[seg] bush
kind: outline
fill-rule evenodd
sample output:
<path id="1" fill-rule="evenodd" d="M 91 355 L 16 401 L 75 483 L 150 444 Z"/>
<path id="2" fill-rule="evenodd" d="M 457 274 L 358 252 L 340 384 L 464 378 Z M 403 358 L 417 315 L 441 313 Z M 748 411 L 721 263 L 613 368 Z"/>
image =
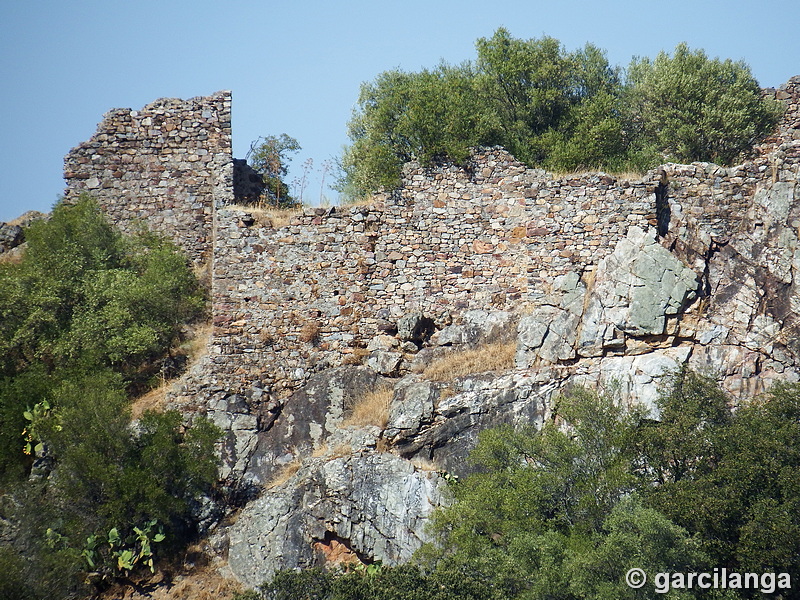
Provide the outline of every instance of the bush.
<path id="1" fill-rule="evenodd" d="M 121 375 L 120 381 L 129 388 L 141 388 L 159 368 L 159 362 L 177 338 L 183 323 L 203 314 L 204 296 L 184 257 L 168 241 L 145 232 L 133 237 L 123 237 L 108 223 L 93 200 L 85 196 L 74 204 L 58 203 L 48 221 L 36 221 L 26 233 L 29 246 L 20 265 L 0 265 L 0 447 L 0 481 L 19 477 L 30 461 L 22 452 L 21 433 L 26 424 L 22 413 L 47 398 L 55 409 L 59 400 L 50 396 L 57 386 L 75 376 L 109 369 Z"/>
<path id="2" fill-rule="evenodd" d="M 638 136 L 634 143 L 640 146 L 650 144 L 658 148 L 664 159 L 676 162 L 706 161 L 729 164 L 751 149 L 753 145 L 772 130 L 780 113 L 777 103 L 761 99 L 759 86 L 746 63 L 727 60 L 711 59 L 701 50 L 691 51 L 686 44 L 679 44 L 671 57 L 663 51 L 654 59 L 634 59 L 629 68 L 628 120 Z"/>
<path id="3" fill-rule="evenodd" d="M 74 204 L 58 203 L 49 221 L 34 224 L 26 235 L 30 246 L 19 264 L 0 266 L 0 481 L 14 509 L 8 514 L 15 531 L 12 542 L 0 549 L 0 560 L 17 564 L 24 577 L 0 577 L 0 590 L 15 589 L 19 597 L 62 598 L 82 590 L 89 571 L 95 584 L 151 564 L 157 545 L 174 549 L 185 543 L 195 531 L 192 508 L 200 497 L 211 493 L 216 479 L 218 429 L 200 417 L 188 428 L 178 412 L 147 413 L 132 427 L 128 391 L 145 386 L 187 321 L 203 313 L 203 294 L 187 263 L 171 243 L 146 232 L 126 238 L 111 227 L 90 198 L 82 198 Z"/>

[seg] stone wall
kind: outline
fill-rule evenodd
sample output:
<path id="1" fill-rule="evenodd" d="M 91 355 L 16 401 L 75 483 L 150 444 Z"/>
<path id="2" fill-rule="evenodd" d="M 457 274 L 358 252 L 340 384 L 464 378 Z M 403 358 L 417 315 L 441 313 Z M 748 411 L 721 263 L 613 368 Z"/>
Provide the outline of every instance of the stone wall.
<path id="1" fill-rule="evenodd" d="M 218 235 L 215 247 L 214 310 L 215 332 L 213 350 L 217 370 L 243 382 L 257 378 L 278 380 L 291 389 L 305 380 L 309 369 L 319 369 L 355 359 L 373 337 L 409 311 L 418 310 L 443 324 L 455 313 L 472 308 L 518 308 L 547 293 L 554 276 L 595 264 L 633 224 L 645 227 L 655 219 L 651 181 L 628 182 L 598 173 L 558 180 L 543 172 L 526 169 L 500 148 L 474 154 L 474 173 L 448 166 L 428 171 L 413 166 L 406 170 L 404 188 L 369 205 L 348 208 L 310 209 L 279 229 L 248 213 L 229 209 L 218 210 Z"/>
<path id="2" fill-rule="evenodd" d="M 757 222 L 764 200 L 774 197 L 782 184 L 792 197 L 800 161 L 800 143 L 794 140 L 797 124 L 793 121 L 759 149 L 753 159 L 730 169 L 706 163 L 687 165 L 668 164 L 636 181 L 595 173 L 560 177 L 523 166 L 500 147 L 475 151 L 467 168 L 444 165 L 428 169 L 407 164 L 401 189 L 392 194 L 376 196 L 371 204 L 349 208 L 309 209 L 277 229 L 268 218 L 227 208 L 218 211 L 218 234 L 215 247 L 213 369 L 232 391 L 242 391 L 253 381 L 278 385 L 285 393 L 302 385 L 312 372 L 343 364 L 360 362 L 372 340 L 411 311 L 421 311 L 439 328 L 467 309 L 524 310 L 550 294 L 553 280 L 568 273 L 589 274 L 633 226 L 643 229 L 659 227 L 662 244 L 671 247 L 702 280 L 708 254 L 726 243 L 743 222 Z M 791 100 L 787 118 L 794 120 L 800 94 L 800 80 L 792 80 L 780 93 Z M 657 215 L 657 189 L 661 195 L 661 215 Z"/>
<path id="3" fill-rule="evenodd" d="M 188 100 L 160 99 L 139 110 L 115 109 L 106 113 L 94 136 L 70 151 L 65 160 L 64 174 L 67 184 L 65 195 L 68 200 L 86 191 L 95 197 L 112 220 L 124 230 L 132 230 L 140 221 L 152 229 L 168 234 L 198 263 L 210 258 L 213 235 L 214 202 L 225 203 L 233 200 L 231 141 L 231 92 L 223 91 L 207 97 L 199 97 Z"/>
<path id="4" fill-rule="evenodd" d="M 270 217 L 228 206 L 235 200 L 235 180 L 230 138 L 230 93 L 221 92 L 205 98 L 159 100 L 138 111 L 119 109 L 108 112 L 92 139 L 72 150 L 65 160 L 68 198 L 87 190 L 97 197 L 113 220 L 128 230 L 138 222 L 173 236 L 195 261 L 205 261 L 213 254 L 213 333 L 207 378 L 229 392 L 248 390 L 255 381 L 281 396 L 301 386 L 313 372 L 348 363 L 360 363 L 378 334 L 392 330 L 403 315 L 418 310 L 438 329 L 468 309 L 521 310 L 542 304 L 557 277 L 572 273 L 587 278 L 631 228 L 657 228 L 662 244 L 672 249 L 702 279 L 709 254 L 722 248 L 744 220 L 755 228 L 765 203 L 776 204 L 793 197 L 800 158 L 799 123 L 800 77 L 770 93 L 789 105 L 778 131 L 745 163 L 728 169 L 710 164 L 666 165 L 634 181 L 600 173 L 558 176 L 523 166 L 501 148 L 478 149 L 465 169 L 446 164 L 430 168 L 407 164 L 401 190 L 377 196 L 366 206 L 308 209 L 281 226 Z M 237 180 L 242 193 L 247 173 L 241 172 Z"/>

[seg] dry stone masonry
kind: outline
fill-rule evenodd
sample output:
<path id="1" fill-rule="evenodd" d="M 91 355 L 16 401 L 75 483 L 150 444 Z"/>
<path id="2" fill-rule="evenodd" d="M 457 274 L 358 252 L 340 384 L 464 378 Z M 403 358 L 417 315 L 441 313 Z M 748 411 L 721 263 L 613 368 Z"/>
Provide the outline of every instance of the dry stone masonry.
<path id="1" fill-rule="evenodd" d="M 219 528 L 211 543 L 229 556 L 231 569 L 244 581 L 255 586 L 279 569 L 310 565 L 345 557 L 401 563 L 425 540 L 424 522 L 442 500 L 442 471 L 465 474 L 465 458 L 481 429 L 502 423 L 543 423 L 553 396 L 574 383 L 619 389 L 620 398 L 655 407 L 656 385 L 669 370 L 684 365 L 716 376 L 737 401 L 745 401 L 776 381 L 800 381 L 800 76 L 767 93 L 788 106 L 779 128 L 742 164 L 728 168 L 706 163 L 667 164 L 635 181 L 601 173 L 559 176 L 523 166 L 501 148 L 476 148 L 467 167 L 406 165 L 401 188 L 357 207 L 306 208 L 287 222 L 231 203 L 257 193 L 259 181 L 239 162 L 235 185 L 230 147 L 230 96 L 226 93 L 187 101 L 161 100 L 140 111 L 111 111 L 91 141 L 78 147 L 66 158 L 68 196 L 87 190 L 98 196 L 114 220 L 129 227 L 137 218 L 174 237 L 196 261 L 212 258 L 212 335 L 207 356 L 172 389 L 172 402 L 189 414 L 206 414 L 225 430 L 223 475 L 232 486 L 257 498 L 243 507 L 234 526 Z M 442 354 L 499 340 L 515 346 L 514 366 L 501 373 L 479 373 L 436 382 L 425 377 L 424 368 Z M 386 426 L 348 426 L 347 413 L 365 391 L 390 385 L 393 396 Z"/>
<path id="2" fill-rule="evenodd" d="M 209 97 L 199 97 L 188 100 L 160 99 L 139 110 L 115 109 L 106 113 L 94 136 L 71 151 L 65 159 L 66 199 L 73 198 L 85 192 L 95 197 L 112 220 L 125 230 L 135 229 L 140 223 L 170 236 L 196 261 L 201 262 L 210 256 L 212 247 L 214 202 L 233 201 L 233 173 L 231 150 L 231 97 L 229 92 L 219 92 Z"/>

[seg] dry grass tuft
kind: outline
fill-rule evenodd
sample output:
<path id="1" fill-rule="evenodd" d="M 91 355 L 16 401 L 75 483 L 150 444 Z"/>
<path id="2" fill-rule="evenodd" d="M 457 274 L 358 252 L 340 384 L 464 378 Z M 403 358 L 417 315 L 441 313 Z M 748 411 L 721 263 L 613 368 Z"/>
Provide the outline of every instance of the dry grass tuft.
<path id="1" fill-rule="evenodd" d="M 20 264 L 22 261 L 22 252 L 7 251 L 7 252 L 0 253 L 0 264 Z"/>
<path id="2" fill-rule="evenodd" d="M 372 205 L 376 203 L 376 201 L 380 201 L 383 199 L 380 195 L 377 197 L 371 194 L 363 198 L 349 202 L 348 202 L 336 208 L 339 210 L 346 210 L 352 207 L 367 206 Z"/>
<path id="3" fill-rule="evenodd" d="M 207 354 L 209 341 L 213 331 L 212 323 L 193 324 L 191 331 L 191 338 L 186 341 L 173 351 L 177 354 L 181 354 L 187 357 L 187 369 Z M 133 400 L 131 407 L 132 419 L 139 419 L 147 411 L 162 412 L 165 406 L 167 394 L 174 380 L 162 379 L 161 384 Z"/>
<path id="4" fill-rule="evenodd" d="M 204 290 L 209 291 L 212 285 L 212 261 L 210 258 L 198 265 L 193 265 L 192 268 L 193 273 Z"/>
<path id="5" fill-rule="evenodd" d="M 97 596 L 102 600 L 231 600 L 244 591 L 242 584 L 231 577 L 222 574 L 228 568 L 223 565 L 213 565 L 204 557 L 197 563 L 180 565 L 175 577 L 164 580 L 163 573 L 158 571 L 152 579 L 139 582 L 139 586 L 123 585 L 114 586 Z"/>
<path id="6" fill-rule="evenodd" d="M 303 213 L 303 207 L 281 209 L 264 206 L 230 205 L 226 208 L 246 212 L 252 215 L 259 224 L 275 229 L 279 229 L 288 225 L 292 218 Z"/>
<path id="7" fill-rule="evenodd" d="M 456 391 L 448 385 L 440 389 L 439 394 L 439 400 L 443 400 L 451 397 L 456 395 Z"/>
<path id="8" fill-rule="evenodd" d="M 365 348 L 354 348 L 352 352 L 346 355 L 342 360 L 342 365 L 362 365 L 365 359 L 371 353 Z"/>
<path id="9" fill-rule="evenodd" d="M 325 455 L 329 452 L 329 447 L 326 441 L 321 444 L 321 445 L 316 447 L 311 454 L 312 458 L 317 458 L 321 457 Z"/>
<path id="10" fill-rule="evenodd" d="M 384 437 L 380 437 L 376 443 L 376 451 L 379 453 L 387 453 L 391 451 L 391 445 L 389 441 Z"/>
<path id="11" fill-rule="evenodd" d="M 184 579 L 173 586 L 165 600 L 213 600 L 232 599 L 237 594 L 243 591 L 241 584 L 236 581 L 221 579 L 217 581 L 200 583 L 189 579 Z"/>
<path id="12" fill-rule="evenodd" d="M 503 342 L 488 344 L 474 349 L 458 352 L 452 352 L 433 362 L 423 373 L 424 378 L 434 381 L 447 381 L 472 374 L 493 371 L 502 371 L 511 369 L 514 365 L 514 358 L 516 351 L 516 342 Z"/>
<path id="13" fill-rule="evenodd" d="M 343 426 L 354 426 L 358 427 L 371 426 L 377 426 L 382 429 L 387 426 L 391 404 L 393 396 L 393 389 L 387 385 L 376 389 L 366 394 L 360 399 L 354 403 L 351 415 L 343 422 Z"/>
<path id="14" fill-rule="evenodd" d="M 417 471 L 436 472 L 440 470 L 431 460 L 425 458 L 419 457 L 414 457 L 410 461 Z"/>
<path id="15" fill-rule="evenodd" d="M 297 473 L 301 466 L 302 462 L 299 457 L 295 457 L 292 461 L 286 464 L 281 470 L 266 486 L 267 489 L 270 489 L 281 486 L 287 482 Z"/>
<path id="16" fill-rule="evenodd" d="M 306 343 L 315 343 L 319 340 L 320 332 L 320 324 L 316 321 L 307 321 L 302 327 L 299 336 L 299 341 Z"/>

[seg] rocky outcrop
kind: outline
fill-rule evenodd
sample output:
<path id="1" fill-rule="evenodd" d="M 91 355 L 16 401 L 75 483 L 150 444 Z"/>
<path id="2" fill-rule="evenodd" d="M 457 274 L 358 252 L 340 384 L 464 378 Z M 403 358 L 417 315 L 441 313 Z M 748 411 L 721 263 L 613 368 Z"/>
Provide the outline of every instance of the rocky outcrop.
<path id="1" fill-rule="evenodd" d="M 387 565 L 394 565 L 407 561 L 426 539 L 425 525 L 433 510 L 442 504 L 441 479 L 436 472 L 416 469 L 410 462 L 393 455 L 373 451 L 363 455 L 327 456 L 309 459 L 287 482 L 265 492 L 248 506 L 228 532 L 228 556 L 230 567 L 242 581 L 251 586 L 259 585 L 279 569 L 306 567 L 328 563 L 332 548 L 339 547 L 338 554 L 370 562 L 378 560 Z"/>

